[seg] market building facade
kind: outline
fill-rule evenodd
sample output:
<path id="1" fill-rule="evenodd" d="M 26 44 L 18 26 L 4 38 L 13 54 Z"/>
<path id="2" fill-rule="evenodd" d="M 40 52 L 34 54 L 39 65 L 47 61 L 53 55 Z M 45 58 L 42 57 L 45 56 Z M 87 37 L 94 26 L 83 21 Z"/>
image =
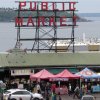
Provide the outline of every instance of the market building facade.
<path id="1" fill-rule="evenodd" d="M 100 53 L 98 52 L 94 52 L 76 53 L 72 54 L 74 53 L 28 53 L 22 50 L 15 48 L 17 49 L 13 49 L 12 52 L 8 53 L 1 53 L 0 56 L 0 79 L 9 79 L 15 77 L 25 77 L 29 78 L 29 77 L 31 73 L 35 73 L 41 70 L 42 69 L 46 69 L 51 72 L 51 73 L 56 74 L 60 72 L 65 69 L 67 69 L 73 73 L 76 73 L 82 69 L 86 67 L 87 67 L 98 73 L 100 72 L 100 63 L 99 58 L 100 60 Z"/>
<path id="2" fill-rule="evenodd" d="M 78 2 L 54 2 L 30 1 L 28 2 L 25 1 L 21 2 L 17 2 L 18 4 L 18 9 L 16 10 L 18 14 L 15 20 L 15 26 L 17 29 L 17 41 L 14 49 L 13 49 L 8 52 L 4 53 L 0 53 L 0 79 L 4 79 L 2 80 L 18 77 L 24 77 L 24 76 L 28 78 L 31 73 L 35 73 L 44 68 L 53 73 L 56 74 L 60 72 L 65 69 L 69 69 L 72 73 L 75 73 L 85 67 L 89 67 L 93 69 L 94 71 L 99 72 L 100 70 L 100 63 L 99 58 L 100 60 L 100 55 L 99 51 L 97 51 L 91 52 L 93 51 L 85 52 L 76 52 L 75 49 L 75 39 L 74 28 L 76 28 L 77 24 L 76 25 L 77 17 L 76 12 L 77 10 L 75 6 Z M 24 44 L 24 42 L 32 42 L 33 44 L 31 48 L 28 48 L 24 50 L 19 48 L 21 48 L 21 44 Z M 27 29 L 29 28 L 33 29 L 32 34 L 29 39 L 29 34 L 28 32 L 28 37 L 23 37 L 26 35 L 21 35 L 24 33 L 23 30 Z M 66 41 L 67 45 L 63 48 L 64 47 L 58 48 L 57 42 L 60 41 Z M 66 30 L 66 32 L 62 33 L 60 29 Z M 69 47 L 72 46 L 70 51 Z M 68 29 L 69 27 L 70 31 L 68 32 Z M 68 33 L 71 35 L 69 36 L 68 37 Z M 30 50 L 31 52 L 28 51 Z"/>

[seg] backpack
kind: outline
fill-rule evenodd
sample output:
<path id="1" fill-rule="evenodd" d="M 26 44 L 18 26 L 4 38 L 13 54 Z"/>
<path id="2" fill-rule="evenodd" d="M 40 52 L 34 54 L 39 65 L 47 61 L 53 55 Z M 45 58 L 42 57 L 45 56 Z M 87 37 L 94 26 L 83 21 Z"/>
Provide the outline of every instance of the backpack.
<path id="1" fill-rule="evenodd" d="M 79 92 L 79 88 L 77 86 L 74 91 L 75 92 L 79 93 L 77 92 Z"/>

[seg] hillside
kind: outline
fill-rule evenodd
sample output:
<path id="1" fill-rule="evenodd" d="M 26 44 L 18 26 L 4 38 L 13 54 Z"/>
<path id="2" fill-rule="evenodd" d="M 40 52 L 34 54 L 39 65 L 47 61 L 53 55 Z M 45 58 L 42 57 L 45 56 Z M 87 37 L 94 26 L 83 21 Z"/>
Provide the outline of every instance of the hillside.
<path id="1" fill-rule="evenodd" d="M 13 9 L 7 8 L 0 8 L 0 22 L 9 22 L 13 20 L 14 20 L 15 16 L 17 15 L 15 11 Z"/>
<path id="2" fill-rule="evenodd" d="M 18 15 L 14 8 L 13 9 L 9 8 L 0 8 L 0 22 L 9 22 L 14 21 L 15 17 Z M 32 15 L 30 16 L 36 17 L 37 16 L 37 12 L 33 11 L 35 12 L 22 12 L 20 16 L 22 16 L 26 17 Z M 57 12 L 57 16 L 61 17 L 59 16 L 65 16 L 69 17 L 72 15 L 65 11 L 63 12 Z M 42 12 L 38 14 L 41 16 L 51 16 L 52 14 L 52 12 Z M 82 21 L 84 22 L 89 21 L 79 16 L 78 15 L 77 13 L 76 15 L 78 19 L 76 20 L 80 22 Z"/>
<path id="3" fill-rule="evenodd" d="M 79 13 L 77 14 L 81 17 L 100 17 L 100 13 Z"/>

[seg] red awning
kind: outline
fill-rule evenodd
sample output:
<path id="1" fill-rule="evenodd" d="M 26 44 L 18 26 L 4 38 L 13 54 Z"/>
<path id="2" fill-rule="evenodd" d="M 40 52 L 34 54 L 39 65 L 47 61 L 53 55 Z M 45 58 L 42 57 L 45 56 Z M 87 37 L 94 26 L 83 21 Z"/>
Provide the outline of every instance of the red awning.
<path id="1" fill-rule="evenodd" d="M 78 76 L 73 74 L 67 70 L 66 69 L 64 70 L 58 74 L 53 77 L 58 78 L 64 78 L 73 79 L 77 79 L 81 77 Z"/>
<path id="2" fill-rule="evenodd" d="M 30 79 L 46 79 L 53 78 L 55 76 L 53 74 L 44 69 L 39 72 L 35 74 L 31 74 L 30 77 Z"/>

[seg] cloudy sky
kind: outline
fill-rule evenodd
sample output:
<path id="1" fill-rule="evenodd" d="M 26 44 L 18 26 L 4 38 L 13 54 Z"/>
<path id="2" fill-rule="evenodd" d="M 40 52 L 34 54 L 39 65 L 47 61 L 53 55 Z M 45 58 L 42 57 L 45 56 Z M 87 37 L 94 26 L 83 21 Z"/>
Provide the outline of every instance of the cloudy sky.
<path id="1" fill-rule="evenodd" d="M 77 7 L 78 12 L 85 13 L 89 13 L 87 12 L 94 13 L 100 13 L 100 0 L 61 0 L 64 1 L 78 1 L 78 3 L 76 7 Z M 0 7 L 17 7 L 17 3 L 16 5 L 15 1 L 26 1 L 24 0 L 0 0 Z M 62 1 L 60 0 L 38 0 L 41 1 Z M 25 0 L 28 1 L 39 1 L 37 0 Z"/>

